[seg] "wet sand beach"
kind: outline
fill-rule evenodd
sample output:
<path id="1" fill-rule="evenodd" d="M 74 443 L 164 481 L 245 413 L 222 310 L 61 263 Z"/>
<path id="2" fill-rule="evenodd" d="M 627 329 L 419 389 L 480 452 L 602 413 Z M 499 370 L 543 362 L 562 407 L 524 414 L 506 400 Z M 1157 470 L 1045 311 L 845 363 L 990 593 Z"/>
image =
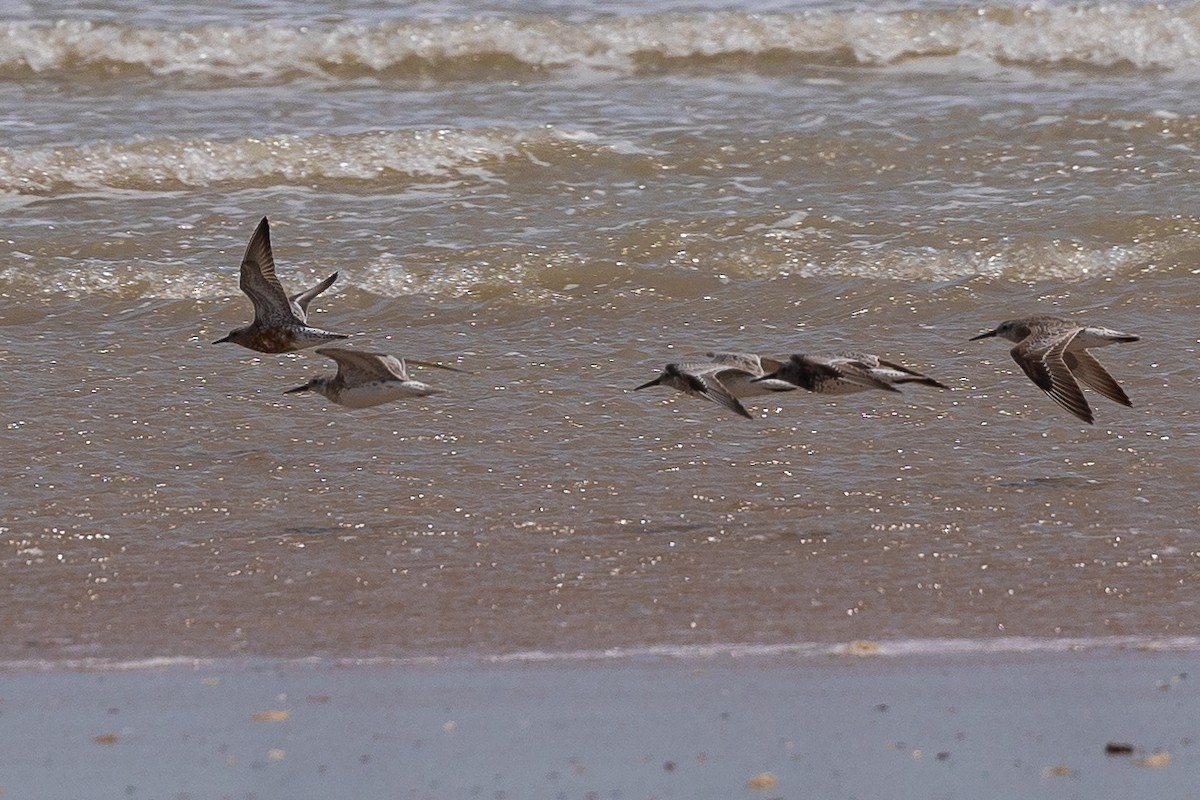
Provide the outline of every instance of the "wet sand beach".
<path id="1" fill-rule="evenodd" d="M 619 798 L 972 798 L 1189 798 L 1200 773 L 1200 703 L 1193 653 L 1087 649 L 1083 652 L 969 656 L 624 658 L 536 663 L 325 664 L 249 661 L 96 671 L 7 672 L 1 676 L 5 797 L 255 798 L 400 797 L 404 798 L 525 797 Z"/>

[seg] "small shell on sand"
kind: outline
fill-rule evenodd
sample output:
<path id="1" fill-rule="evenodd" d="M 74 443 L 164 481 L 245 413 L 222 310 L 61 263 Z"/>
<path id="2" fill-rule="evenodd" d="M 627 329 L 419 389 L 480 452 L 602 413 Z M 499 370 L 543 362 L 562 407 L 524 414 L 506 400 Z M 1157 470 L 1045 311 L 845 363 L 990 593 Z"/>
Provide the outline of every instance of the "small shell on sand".
<path id="1" fill-rule="evenodd" d="M 778 782 L 776 776 L 769 772 L 764 772 L 747 779 L 746 788 L 753 789 L 767 790 L 776 788 Z"/>
<path id="2" fill-rule="evenodd" d="M 262 722 L 281 722 L 287 720 L 290 715 L 288 711 L 284 710 L 266 710 L 251 714 L 251 721 Z"/>
<path id="3" fill-rule="evenodd" d="M 1164 768 L 1169 766 L 1171 761 L 1170 753 L 1163 751 L 1159 751 L 1139 758 L 1135 763 L 1139 766 L 1151 768 Z"/>

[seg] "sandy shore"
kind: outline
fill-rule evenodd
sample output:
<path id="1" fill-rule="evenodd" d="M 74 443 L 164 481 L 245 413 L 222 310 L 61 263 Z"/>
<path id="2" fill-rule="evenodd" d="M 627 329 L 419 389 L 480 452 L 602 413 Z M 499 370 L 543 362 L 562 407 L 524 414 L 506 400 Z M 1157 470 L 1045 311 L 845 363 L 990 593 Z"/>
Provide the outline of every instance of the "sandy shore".
<path id="1" fill-rule="evenodd" d="M 458 663 L 416 666 L 227 662 L 101 671 L 13 670 L 0 674 L 0 780 L 5 798 L 598 798 L 1063 798 L 1195 797 L 1200 780 L 1200 701 L 1196 653 L 1110 651 L 1069 654 L 860 658 L 710 658 L 490 664 Z M 1132 744 L 1132 754 L 1106 754 L 1108 743 Z"/>

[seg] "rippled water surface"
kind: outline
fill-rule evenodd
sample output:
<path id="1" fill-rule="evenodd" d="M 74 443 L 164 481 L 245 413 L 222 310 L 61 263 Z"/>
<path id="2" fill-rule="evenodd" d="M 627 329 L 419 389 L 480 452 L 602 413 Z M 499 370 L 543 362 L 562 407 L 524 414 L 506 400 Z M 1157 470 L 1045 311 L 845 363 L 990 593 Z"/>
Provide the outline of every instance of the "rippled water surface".
<path id="1" fill-rule="evenodd" d="M 1197 324 L 1200 205 L 1200 4 L 760 5 L 735 12 L 694 4 L 313 4 L 273 0 L 227 7 L 97 1 L 66 10 L 38 2 L 0 16 L 0 359 L 7 380 L 0 479 L 0 568 L 7 591 L 0 659 L 131 658 L 154 655 L 409 656 L 878 641 L 1149 640 L 1197 636 Z M 212 342 L 252 317 L 236 275 L 246 241 L 262 215 L 270 217 L 279 277 L 292 292 L 339 270 L 339 282 L 313 304 L 313 323 L 350 334 L 357 348 L 456 363 L 471 374 L 420 370 L 442 394 L 351 412 L 311 395 L 282 393 L 334 365 L 312 351 L 275 357 Z M 952 386 L 828 398 L 797 392 L 750 404 L 754 421 L 667 390 L 630 391 L 673 361 L 716 349 L 781 354 L 860 348 L 906 363 Z M 1039 311 L 1080 318 L 1143 337 L 1097 353 L 1135 402 L 1127 409 L 1089 392 L 1097 424 L 1075 420 L 1026 380 L 1000 340 L 967 341 L 1006 318 Z"/>

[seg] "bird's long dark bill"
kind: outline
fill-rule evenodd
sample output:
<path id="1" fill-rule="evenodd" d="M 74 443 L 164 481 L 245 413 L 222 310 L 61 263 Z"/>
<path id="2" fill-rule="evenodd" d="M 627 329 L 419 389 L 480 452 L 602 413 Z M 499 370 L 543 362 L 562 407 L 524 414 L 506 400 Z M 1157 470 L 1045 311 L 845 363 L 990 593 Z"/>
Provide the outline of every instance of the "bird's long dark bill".
<path id="1" fill-rule="evenodd" d="M 214 344 L 225 343 L 230 341 L 230 340 L 229 336 L 226 336 L 211 343 Z"/>
<path id="2" fill-rule="evenodd" d="M 993 337 L 997 335 L 997 331 L 992 330 L 970 338 L 969 342 L 970 341 L 980 340 L 981 339 Z"/>
<path id="3" fill-rule="evenodd" d="M 660 385 L 661 381 L 661 377 L 635 387 L 634 391 L 652 387 L 655 386 Z"/>
<path id="4" fill-rule="evenodd" d="M 750 382 L 756 383 L 761 382 L 777 379 L 777 371 L 757 378 L 752 378 Z"/>
<path id="5" fill-rule="evenodd" d="M 302 392 L 309 391 L 311 387 L 311 384 L 305 384 L 285 391 L 284 394 L 289 394 Z"/>

